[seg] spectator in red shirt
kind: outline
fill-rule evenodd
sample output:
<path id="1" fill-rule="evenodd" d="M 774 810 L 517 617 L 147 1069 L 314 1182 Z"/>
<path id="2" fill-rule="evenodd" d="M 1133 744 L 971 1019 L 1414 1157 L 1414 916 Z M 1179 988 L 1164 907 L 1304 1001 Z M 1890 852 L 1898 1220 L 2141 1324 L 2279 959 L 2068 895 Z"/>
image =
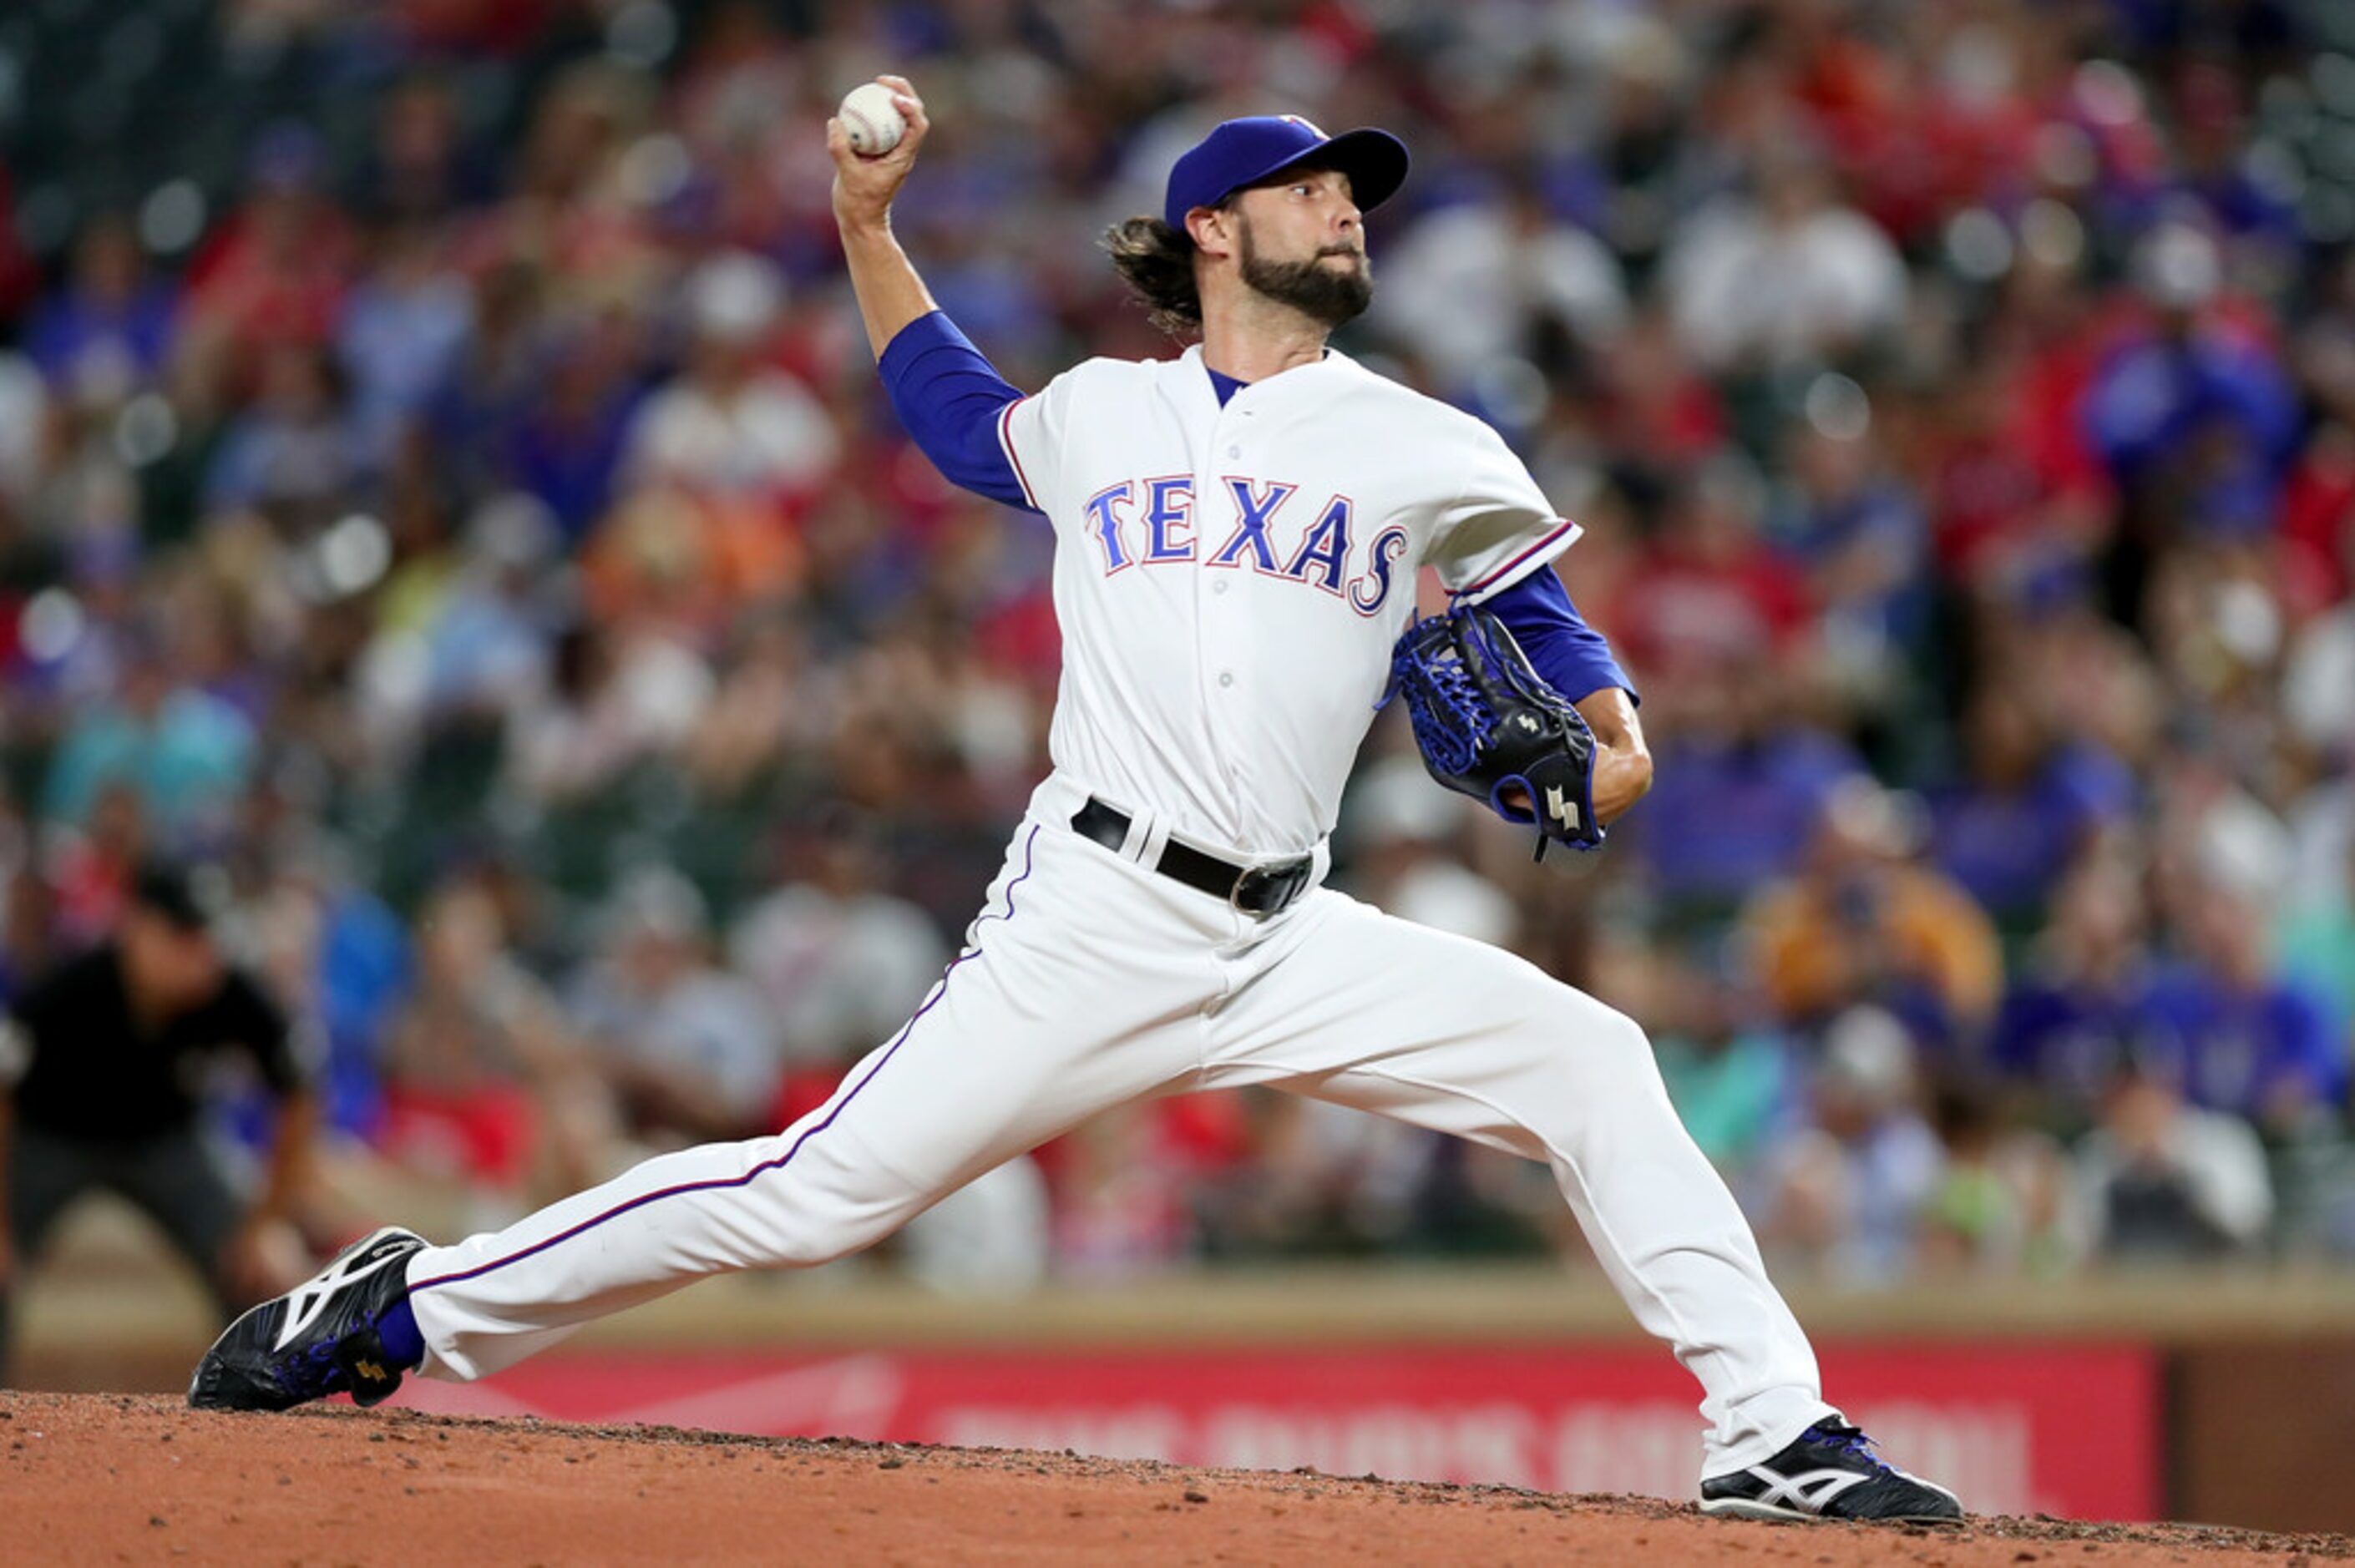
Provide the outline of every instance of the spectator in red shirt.
<path id="1" fill-rule="evenodd" d="M 1671 500 L 1648 558 L 1625 595 L 1621 630 L 1636 664 L 1657 674 L 1691 669 L 1725 655 L 1770 656 L 1785 652 L 1807 619 L 1804 589 L 1797 573 L 1765 543 L 1759 529 L 1764 493 L 1755 471 L 1730 453 L 1710 462 L 1683 482 Z"/>
<path id="2" fill-rule="evenodd" d="M 262 132 L 249 159 L 247 203 L 210 238 L 189 269 L 189 311 L 197 326 L 227 338 L 244 359 L 247 373 L 264 350 L 282 345 L 319 346 L 329 341 L 338 320 L 354 254 L 355 238 L 348 223 L 323 193 L 323 151 L 314 132 L 295 122 L 282 122 Z"/>

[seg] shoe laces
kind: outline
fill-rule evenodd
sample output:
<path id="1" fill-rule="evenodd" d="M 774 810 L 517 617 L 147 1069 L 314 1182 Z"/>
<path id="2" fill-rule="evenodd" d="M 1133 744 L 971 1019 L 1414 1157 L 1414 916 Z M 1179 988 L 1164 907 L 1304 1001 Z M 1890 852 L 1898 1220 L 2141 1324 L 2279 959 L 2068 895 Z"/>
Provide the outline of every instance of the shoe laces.
<path id="1" fill-rule="evenodd" d="M 1882 1470 L 1891 1468 L 1873 1449 L 1872 1441 L 1861 1429 L 1852 1425 L 1827 1420 L 1814 1429 L 1823 1445 L 1861 1459 Z"/>
<path id="2" fill-rule="evenodd" d="M 284 1382 L 287 1376 L 300 1376 L 296 1367 L 285 1364 L 290 1361 L 295 1363 L 307 1362 L 321 1377 L 331 1393 L 340 1385 L 341 1370 L 335 1361 L 336 1341 L 326 1340 L 305 1346 L 282 1361 L 280 1381 Z"/>

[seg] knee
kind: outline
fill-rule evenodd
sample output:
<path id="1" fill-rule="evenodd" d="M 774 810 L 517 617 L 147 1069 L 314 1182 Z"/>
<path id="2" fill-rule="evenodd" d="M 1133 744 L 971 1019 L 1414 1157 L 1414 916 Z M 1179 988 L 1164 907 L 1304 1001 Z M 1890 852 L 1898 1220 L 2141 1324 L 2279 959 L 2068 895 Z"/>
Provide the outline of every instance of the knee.
<path id="1" fill-rule="evenodd" d="M 1647 1032 L 1632 1018 L 1614 1010 L 1598 1008 L 1587 1050 L 1582 1053 L 1587 1073 L 1604 1075 L 1623 1086 L 1666 1095 L 1656 1055 Z"/>
<path id="2" fill-rule="evenodd" d="M 1590 1107 L 1609 1103 L 1597 1090 L 1657 1087 L 1662 1083 L 1649 1036 L 1635 1019 L 1569 987 L 1550 981 L 1541 1000 L 1534 1001 L 1503 1034 L 1512 1041 L 1518 1071 L 1544 1085 L 1548 1094 L 1572 1106 Z"/>
<path id="3" fill-rule="evenodd" d="M 1633 1018 L 1614 1009 L 1598 1007 L 1593 1028 L 1594 1052 L 1610 1063 L 1657 1074 L 1657 1064 L 1647 1032 Z"/>

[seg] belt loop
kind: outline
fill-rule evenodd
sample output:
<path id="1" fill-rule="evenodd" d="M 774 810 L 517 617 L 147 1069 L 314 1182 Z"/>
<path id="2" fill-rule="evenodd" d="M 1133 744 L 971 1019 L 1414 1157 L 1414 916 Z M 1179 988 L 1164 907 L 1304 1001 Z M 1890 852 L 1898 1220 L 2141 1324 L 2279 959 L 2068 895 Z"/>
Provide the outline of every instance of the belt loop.
<path id="1" fill-rule="evenodd" d="M 1156 868 L 1168 839 L 1168 829 L 1157 815 L 1140 810 L 1132 813 L 1129 831 L 1123 851 L 1127 857 L 1149 870 Z"/>

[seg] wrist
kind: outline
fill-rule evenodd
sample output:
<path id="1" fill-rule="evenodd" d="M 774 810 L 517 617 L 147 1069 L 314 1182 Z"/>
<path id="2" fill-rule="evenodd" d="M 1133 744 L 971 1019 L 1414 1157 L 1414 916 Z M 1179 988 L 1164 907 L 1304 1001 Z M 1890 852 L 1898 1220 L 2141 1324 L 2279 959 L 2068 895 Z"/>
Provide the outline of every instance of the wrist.
<path id="1" fill-rule="evenodd" d="M 889 206 L 848 205 L 837 202 L 834 210 L 841 236 L 846 245 L 887 245 L 893 242 Z"/>

